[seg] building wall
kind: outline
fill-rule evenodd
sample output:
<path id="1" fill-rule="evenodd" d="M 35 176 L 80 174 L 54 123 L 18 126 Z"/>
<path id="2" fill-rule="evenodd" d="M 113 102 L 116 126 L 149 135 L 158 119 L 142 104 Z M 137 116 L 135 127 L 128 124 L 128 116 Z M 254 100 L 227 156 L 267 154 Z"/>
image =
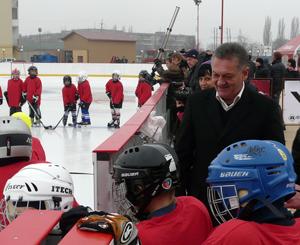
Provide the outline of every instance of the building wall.
<path id="1" fill-rule="evenodd" d="M 112 41 L 101 41 L 103 40 L 95 41 L 89 41 L 86 39 L 75 33 L 73 33 L 64 40 L 64 50 L 66 51 L 68 50 L 73 51 L 73 63 L 78 63 L 78 56 L 83 56 L 83 62 L 94 63 L 107 63 L 111 61 L 112 56 L 117 56 L 121 59 L 124 55 L 128 59 L 128 63 L 129 62 L 135 61 L 136 51 L 136 45 L 135 41 L 130 42 Z"/>
<path id="2" fill-rule="evenodd" d="M 127 58 L 129 63 L 133 61 L 135 61 L 136 55 L 136 44 L 134 41 L 130 42 L 118 41 L 89 41 L 89 62 L 92 63 L 109 63 L 111 60 L 113 56 L 117 56 L 121 59 L 124 55 Z"/>
<path id="3" fill-rule="evenodd" d="M 1 0 L 0 15 L 0 28 L 1 32 L 0 37 L 0 59 L 3 58 L 9 58 L 13 57 L 13 46 L 12 25 L 12 0 Z"/>

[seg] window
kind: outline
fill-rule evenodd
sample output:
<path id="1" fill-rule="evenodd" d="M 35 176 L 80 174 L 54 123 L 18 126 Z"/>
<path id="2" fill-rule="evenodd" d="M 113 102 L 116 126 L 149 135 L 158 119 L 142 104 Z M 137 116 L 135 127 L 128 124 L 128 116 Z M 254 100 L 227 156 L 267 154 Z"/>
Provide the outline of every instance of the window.
<path id="1" fill-rule="evenodd" d="M 83 56 L 77 56 L 77 62 L 79 63 L 83 63 Z"/>
<path id="2" fill-rule="evenodd" d="M 12 8 L 12 18 L 13 20 L 17 20 L 18 18 L 18 8 Z"/>

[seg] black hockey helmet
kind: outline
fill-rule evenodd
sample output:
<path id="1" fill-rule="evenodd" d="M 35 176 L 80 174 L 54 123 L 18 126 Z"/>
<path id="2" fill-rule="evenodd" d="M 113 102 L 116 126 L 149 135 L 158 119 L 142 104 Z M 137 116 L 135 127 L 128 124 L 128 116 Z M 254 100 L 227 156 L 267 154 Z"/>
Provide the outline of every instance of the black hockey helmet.
<path id="1" fill-rule="evenodd" d="M 36 66 L 30 66 L 28 69 L 28 74 L 32 77 L 37 76 L 38 72 L 38 70 Z"/>
<path id="2" fill-rule="evenodd" d="M 66 74 L 63 78 L 63 83 L 67 86 L 72 84 L 72 80 L 71 76 L 67 75 Z"/>
<path id="3" fill-rule="evenodd" d="M 136 216 L 138 217 L 143 214 L 144 210 L 152 200 L 152 198 L 163 192 L 168 192 L 174 189 L 179 183 L 178 158 L 174 150 L 170 146 L 163 144 L 146 144 L 142 145 L 136 146 L 127 149 L 119 156 L 114 167 L 114 172 L 113 177 L 117 185 L 125 182 L 126 192 L 126 197 L 136 209 Z"/>

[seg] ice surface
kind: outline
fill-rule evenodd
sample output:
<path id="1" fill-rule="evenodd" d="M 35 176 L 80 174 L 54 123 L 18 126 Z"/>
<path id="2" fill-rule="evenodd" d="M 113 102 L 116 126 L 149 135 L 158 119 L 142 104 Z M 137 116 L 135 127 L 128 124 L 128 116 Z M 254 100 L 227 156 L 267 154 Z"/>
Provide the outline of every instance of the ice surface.
<path id="1" fill-rule="evenodd" d="M 83 205 L 94 206 L 93 195 L 93 173 L 92 152 L 95 148 L 112 134 L 116 129 L 106 129 L 107 122 L 111 120 L 109 101 L 105 93 L 105 84 L 109 78 L 101 78 L 93 77 L 88 79 L 90 83 L 94 100 L 90 108 L 90 113 L 92 125 L 87 127 L 77 128 L 68 127 L 64 128 L 61 123 L 55 130 L 46 130 L 43 128 L 32 128 L 32 134 L 40 139 L 46 153 L 47 160 L 54 163 L 61 164 L 67 168 L 72 174 L 75 187 L 75 196 L 79 203 Z M 63 86 L 62 77 L 41 77 L 43 86 L 41 110 L 42 114 L 42 120 L 45 125 L 55 125 L 63 115 L 63 105 L 61 91 Z M 137 103 L 134 92 L 137 83 L 137 79 L 131 78 L 124 78 L 122 81 L 124 88 L 124 99 L 123 108 L 121 111 L 121 125 L 129 119 L 137 111 Z M 5 101 L 0 107 L 0 116 L 9 115 L 9 109 Z M 4 92 L 6 89 L 8 77 L 0 77 L 0 84 Z M 28 105 L 23 105 L 23 112 L 28 113 Z M 71 123 L 71 113 L 67 122 Z"/>

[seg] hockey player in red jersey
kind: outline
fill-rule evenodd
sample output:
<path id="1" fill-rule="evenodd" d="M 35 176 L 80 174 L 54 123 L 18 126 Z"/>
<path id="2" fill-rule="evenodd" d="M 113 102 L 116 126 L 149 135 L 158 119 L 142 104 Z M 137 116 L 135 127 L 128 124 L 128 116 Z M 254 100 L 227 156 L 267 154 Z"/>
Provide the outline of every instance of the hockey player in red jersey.
<path id="1" fill-rule="evenodd" d="M 7 85 L 7 90 L 4 94 L 6 98 L 8 105 L 10 108 L 10 115 L 14 114 L 15 112 L 19 112 L 21 111 L 21 107 L 25 102 L 22 95 L 23 87 L 23 82 L 20 78 L 20 71 L 17 69 L 15 69 L 11 71 L 12 78 L 8 80 Z"/>
<path id="2" fill-rule="evenodd" d="M 30 111 L 29 115 L 32 121 L 32 124 L 36 126 L 40 126 L 41 113 L 40 109 L 41 99 L 42 87 L 42 83 L 38 76 L 37 78 L 38 73 L 38 69 L 34 66 L 29 66 L 28 71 L 29 76 L 25 79 L 23 89 L 23 95 L 31 106 L 29 106 L 29 111 Z M 36 121 L 33 121 L 35 117 Z M 32 106 L 33 108 L 30 107 Z"/>
<path id="3" fill-rule="evenodd" d="M 135 91 L 135 95 L 137 96 L 138 100 L 138 107 L 140 107 L 151 97 L 152 93 L 152 86 L 148 80 L 147 79 L 150 75 L 146 70 L 142 70 L 139 74 L 139 79 L 138 84 Z"/>
<path id="4" fill-rule="evenodd" d="M 78 91 L 80 99 L 80 101 L 79 105 L 81 108 L 82 117 L 82 121 L 77 124 L 84 125 L 90 125 L 91 123 L 89 111 L 89 108 L 91 104 L 93 99 L 91 90 L 90 85 L 88 79 L 87 81 L 88 76 L 85 71 L 81 71 L 78 75 Z"/>
<path id="5" fill-rule="evenodd" d="M 291 245 L 300 244 L 300 218 L 294 218 L 292 213 L 288 209 L 283 206 L 285 202 L 295 195 L 295 185 L 296 177 L 293 158 L 285 146 L 278 142 L 272 141 L 247 140 L 235 143 L 227 147 L 214 159 L 209 167 L 207 182 L 210 186 L 208 192 L 208 198 L 212 212 L 219 223 L 223 223 L 215 229 L 209 237 L 203 244 L 208 245 L 241 245 L 239 244 L 248 245 Z"/>
<path id="6" fill-rule="evenodd" d="M 178 159 L 175 152 L 170 146 L 162 144 L 144 144 L 126 149 L 118 158 L 114 167 L 113 177 L 116 183 L 115 196 L 119 197 L 116 202 L 126 214 L 133 214 L 139 221 L 137 224 L 139 238 L 142 245 L 157 245 L 174 244 L 179 245 L 192 244 L 202 244 L 212 230 L 212 225 L 208 211 L 204 205 L 197 199 L 189 196 L 175 197 L 175 188 L 179 182 Z"/>
<path id="7" fill-rule="evenodd" d="M 76 101 L 77 101 L 79 97 L 77 89 L 75 85 L 73 83 L 72 85 L 72 80 L 70 76 L 68 75 L 67 75 L 63 77 L 63 80 L 64 86 L 62 90 L 63 102 L 64 106 L 64 110 L 63 125 L 66 126 L 68 118 L 69 112 L 71 112 L 72 116 L 73 127 L 76 127 L 77 122 L 76 109 Z"/>
<path id="8" fill-rule="evenodd" d="M 120 80 L 120 72 L 115 70 L 112 74 L 112 79 L 109 80 L 106 84 L 106 93 L 110 100 L 110 104 L 112 119 L 108 124 L 107 126 L 110 127 L 120 128 L 120 110 L 122 107 L 124 97 L 123 90 L 123 86 Z"/>

